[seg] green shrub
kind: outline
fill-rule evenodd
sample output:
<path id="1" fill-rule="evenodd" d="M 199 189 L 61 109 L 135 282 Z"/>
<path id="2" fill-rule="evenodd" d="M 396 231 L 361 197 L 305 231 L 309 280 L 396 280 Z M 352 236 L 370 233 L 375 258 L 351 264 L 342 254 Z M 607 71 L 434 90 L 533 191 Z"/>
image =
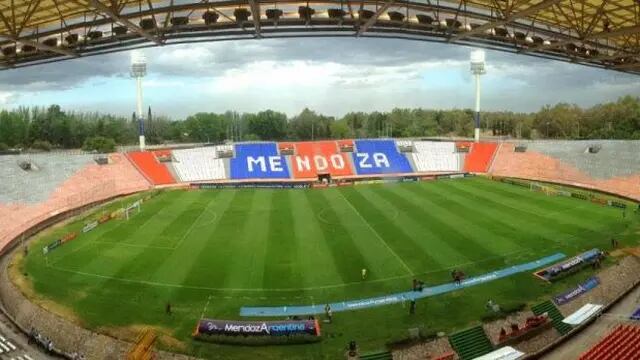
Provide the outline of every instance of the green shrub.
<path id="1" fill-rule="evenodd" d="M 111 138 L 107 138 L 100 136 L 95 137 L 87 138 L 83 145 L 83 150 L 90 152 L 95 151 L 101 153 L 105 153 L 114 152 L 116 145 L 115 141 Z"/>
<path id="2" fill-rule="evenodd" d="M 522 311 L 526 308 L 526 303 L 508 303 L 500 306 L 500 312 L 491 312 L 481 317 L 481 322 L 491 322 L 500 319 L 505 319 L 508 315 Z"/>
<path id="3" fill-rule="evenodd" d="M 46 151 L 50 151 L 52 148 L 52 144 L 47 141 L 37 140 L 32 143 L 31 148 Z"/>

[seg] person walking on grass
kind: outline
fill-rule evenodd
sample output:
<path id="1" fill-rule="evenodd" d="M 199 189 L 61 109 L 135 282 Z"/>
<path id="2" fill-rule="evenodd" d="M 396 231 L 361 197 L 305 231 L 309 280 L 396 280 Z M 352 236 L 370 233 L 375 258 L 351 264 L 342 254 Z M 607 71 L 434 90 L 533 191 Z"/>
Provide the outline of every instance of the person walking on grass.
<path id="1" fill-rule="evenodd" d="M 165 312 L 167 315 L 171 315 L 172 313 L 171 307 L 171 303 L 169 302 L 168 301 L 165 307 Z"/>
<path id="2" fill-rule="evenodd" d="M 362 268 L 361 272 L 361 276 L 363 281 L 366 280 L 367 274 L 367 270 L 366 268 Z"/>

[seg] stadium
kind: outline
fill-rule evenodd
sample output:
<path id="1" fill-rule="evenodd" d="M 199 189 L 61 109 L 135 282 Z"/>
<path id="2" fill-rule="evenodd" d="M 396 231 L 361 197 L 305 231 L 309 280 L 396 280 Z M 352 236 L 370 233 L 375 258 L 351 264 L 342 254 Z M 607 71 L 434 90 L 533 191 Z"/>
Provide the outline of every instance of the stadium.
<path id="1" fill-rule="evenodd" d="M 131 57 L 131 75 L 137 84 L 137 107 L 132 124 L 137 144 L 102 151 L 72 148 L 39 151 L 14 147 L 0 148 L 0 359 L 440 359 L 640 359 L 640 141 L 609 138 L 551 139 L 549 121 L 538 126 L 547 134 L 536 139 L 497 135 L 481 124 L 480 77 L 486 71 L 483 51 L 471 54 L 471 73 L 475 77 L 476 107 L 465 119 L 469 136 L 406 136 L 386 124 L 375 128 L 377 136 L 324 136 L 312 122 L 309 140 L 268 134 L 271 139 L 246 139 L 231 122 L 215 141 L 149 143 L 158 127 L 143 113 L 142 86 L 148 61 L 137 52 Z M 7 69 L 43 67 L 82 56 L 98 62 L 101 54 L 173 44 L 297 37 L 366 37 L 466 45 L 630 74 L 638 72 L 638 3 L 624 0 L 596 1 L 327 2 L 252 1 L 32 1 L 0 1 L 0 65 Z M 178 137 L 204 136 L 179 131 Z"/>

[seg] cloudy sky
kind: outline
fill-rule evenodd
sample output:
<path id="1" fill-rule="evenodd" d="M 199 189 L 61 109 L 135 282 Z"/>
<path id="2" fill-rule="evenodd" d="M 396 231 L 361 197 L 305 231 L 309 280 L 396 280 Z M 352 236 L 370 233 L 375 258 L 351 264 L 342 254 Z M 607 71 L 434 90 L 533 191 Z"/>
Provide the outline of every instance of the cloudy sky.
<path id="1" fill-rule="evenodd" d="M 339 116 L 351 111 L 387 111 L 395 107 L 418 107 L 440 109 L 472 107 L 474 94 L 468 62 L 470 48 L 454 45 L 445 45 L 402 40 L 324 38 L 320 39 L 272 39 L 170 46 L 144 50 L 149 62 L 149 74 L 145 79 L 145 106 L 150 104 L 155 112 L 179 119 L 199 111 L 223 112 L 227 110 L 253 112 L 269 108 L 293 115 L 307 107 L 325 114 Z M 483 77 L 483 108 L 494 110 L 534 111 L 546 104 L 568 102 L 586 106 L 615 99 L 625 94 L 640 95 L 640 77 L 564 63 L 498 52 L 487 52 L 488 74 Z M 97 111 L 128 115 L 135 110 L 135 83 L 128 77 L 129 53 L 113 54 L 0 72 L 0 108 L 38 105 L 61 104 L 65 110 Z"/>

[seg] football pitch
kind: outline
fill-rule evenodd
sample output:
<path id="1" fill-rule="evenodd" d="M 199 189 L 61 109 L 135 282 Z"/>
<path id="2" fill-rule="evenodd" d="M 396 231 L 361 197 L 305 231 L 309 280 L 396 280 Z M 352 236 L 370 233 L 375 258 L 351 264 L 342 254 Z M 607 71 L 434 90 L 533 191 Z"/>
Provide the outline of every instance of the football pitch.
<path id="1" fill-rule="evenodd" d="M 255 347 L 211 344 L 191 340 L 191 334 L 199 318 L 238 319 L 241 306 L 311 305 L 359 299 L 409 290 L 414 277 L 430 286 L 450 282 L 452 269 L 460 269 L 471 277 L 561 252 L 569 256 L 596 247 L 608 250 L 612 235 L 626 245 L 638 243 L 632 236 L 638 229 L 638 217 L 630 212 L 624 219 L 621 210 L 571 198 L 550 196 L 479 177 L 429 182 L 367 185 L 321 189 L 166 190 L 143 204 L 141 212 L 126 220 L 112 220 L 45 255 L 40 248 L 70 231 L 80 231 L 86 221 L 100 217 L 101 208 L 65 226 L 45 231 L 32 244 L 21 269 L 27 274 L 35 298 L 55 301 L 51 309 L 69 316 L 88 328 L 123 337 L 133 337 L 142 326 L 153 326 L 163 334 L 161 347 L 205 358 L 274 359 L 338 359 L 350 340 L 356 340 L 364 353 L 383 349 L 386 343 L 407 338 L 409 328 L 419 328 L 426 332 L 462 330 L 486 315 L 485 304 L 489 298 L 503 305 L 539 302 L 589 276 L 590 269 L 551 285 L 536 279 L 529 272 L 418 301 L 415 315 L 410 315 L 407 303 L 334 314 L 333 324 L 322 324 L 323 341 L 314 344 Z M 165 304 L 172 304 L 172 315 L 165 314 Z M 368 269 L 365 281 L 360 277 L 362 268 Z M 117 203 L 105 206 L 112 209 L 121 206 Z"/>

